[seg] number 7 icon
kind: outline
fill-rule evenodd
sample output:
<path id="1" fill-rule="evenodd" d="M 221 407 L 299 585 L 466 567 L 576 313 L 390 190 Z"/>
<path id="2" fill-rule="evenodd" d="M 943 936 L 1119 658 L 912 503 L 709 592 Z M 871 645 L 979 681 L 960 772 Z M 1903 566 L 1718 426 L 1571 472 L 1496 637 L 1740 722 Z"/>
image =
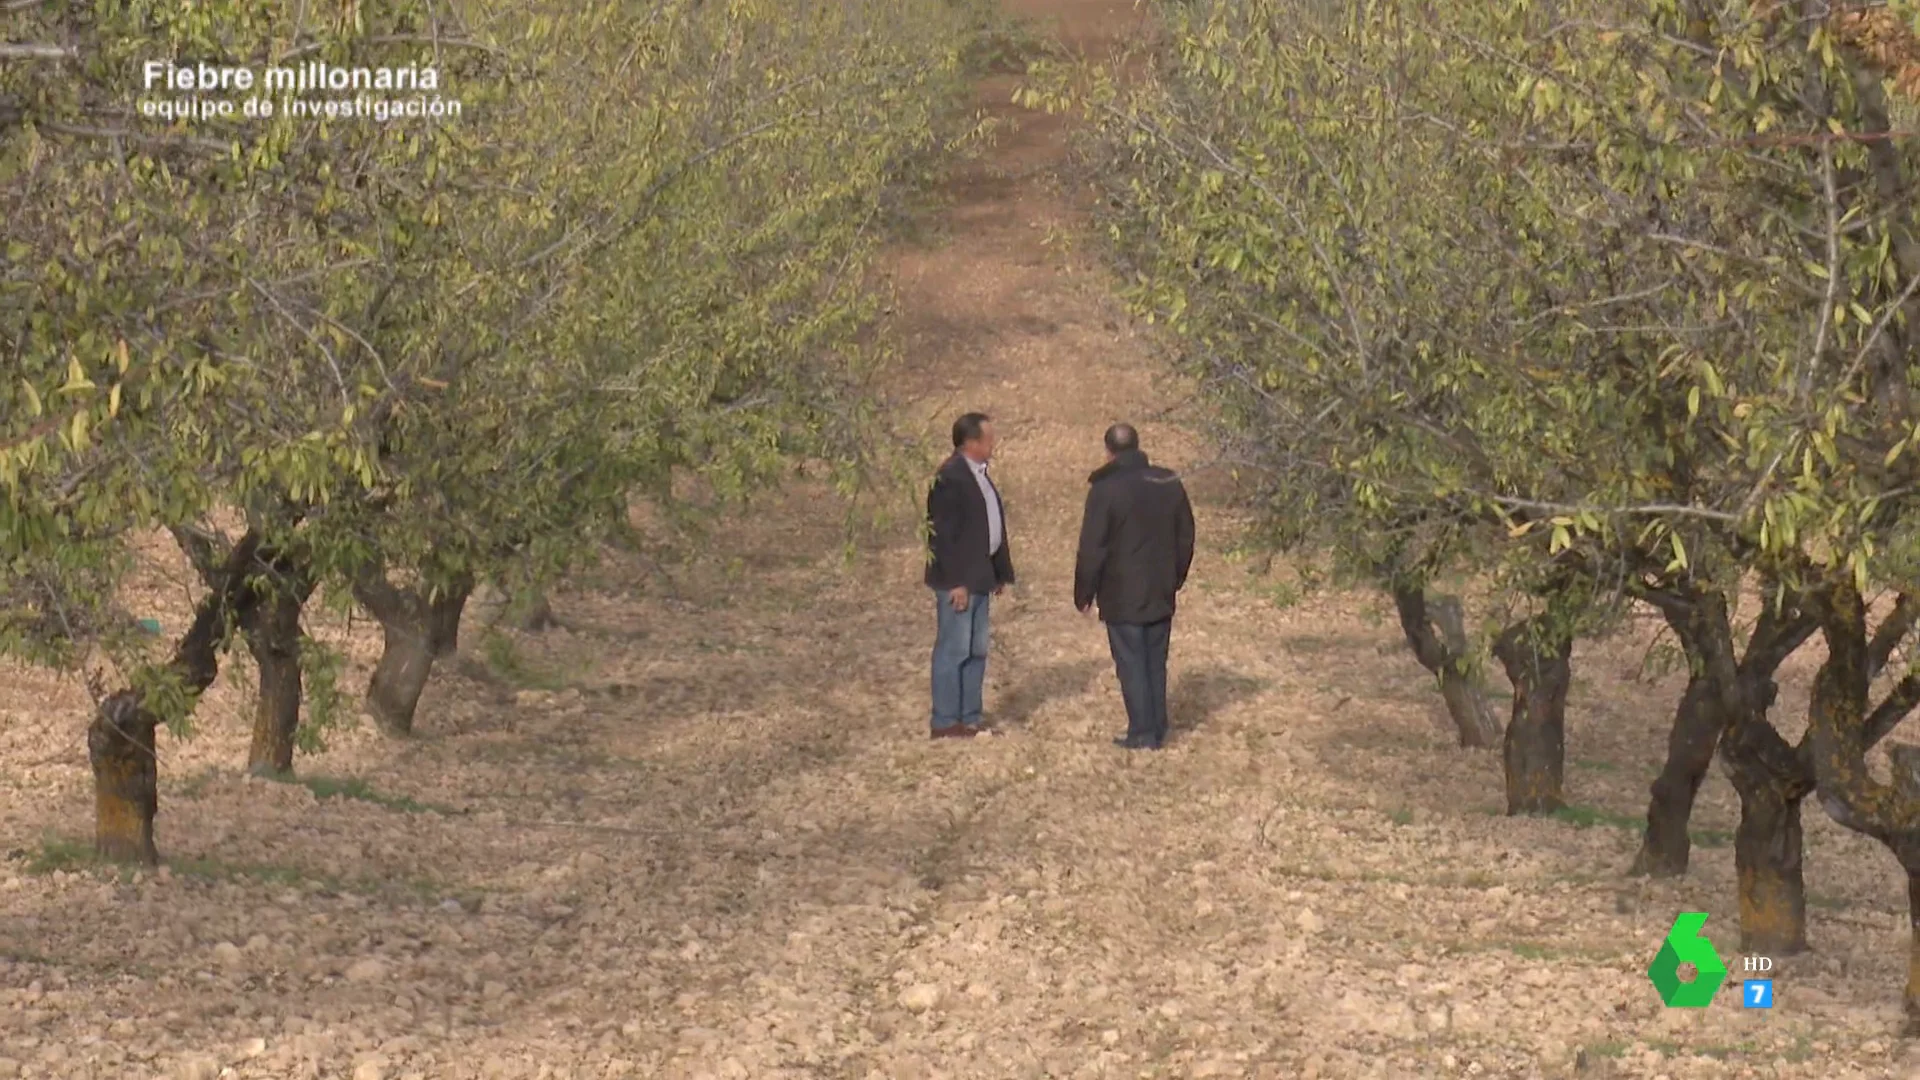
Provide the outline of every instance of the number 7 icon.
<path id="1" fill-rule="evenodd" d="M 1745 1000 L 1744 1005 L 1748 1008 L 1771 1008 L 1773 1004 L 1773 988 L 1771 979 L 1757 979 L 1744 981 Z"/>

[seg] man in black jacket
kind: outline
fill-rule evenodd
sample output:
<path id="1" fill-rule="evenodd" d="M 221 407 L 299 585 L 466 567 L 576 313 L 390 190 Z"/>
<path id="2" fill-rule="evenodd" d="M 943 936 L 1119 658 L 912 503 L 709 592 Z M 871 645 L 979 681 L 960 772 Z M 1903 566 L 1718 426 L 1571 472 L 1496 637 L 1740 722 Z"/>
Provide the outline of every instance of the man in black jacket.
<path id="1" fill-rule="evenodd" d="M 1151 465 L 1140 449 L 1137 431 L 1129 424 L 1116 424 L 1105 433 L 1108 463 L 1091 475 L 1075 571 L 1075 606 L 1088 615 L 1096 599 L 1108 636 L 1129 719 L 1128 734 L 1114 742 L 1129 749 L 1158 749 L 1167 738 L 1167 659 L 1176 594 L 1185 584 L 1193 556 L 1195 528 L 1190 502 L 1181 481 L 1172 471 Z"/>
<path id="2" fill-rule="evenodd" d="M 994 447 L 994 432 L 988 416 L 976 412 L 962 415 L 951 429 L 955 451 L 940 467 L 928 495 L 929 557 L 924 583 L 934 591 L 937 628 L 932 660 L 932 736 L 936 738 L 969 738 L 982 731 L 982 701 L 989 642 L 989 601 L 1015 579 L 1007 541 L 1004 506 L 986 470 Z"/>

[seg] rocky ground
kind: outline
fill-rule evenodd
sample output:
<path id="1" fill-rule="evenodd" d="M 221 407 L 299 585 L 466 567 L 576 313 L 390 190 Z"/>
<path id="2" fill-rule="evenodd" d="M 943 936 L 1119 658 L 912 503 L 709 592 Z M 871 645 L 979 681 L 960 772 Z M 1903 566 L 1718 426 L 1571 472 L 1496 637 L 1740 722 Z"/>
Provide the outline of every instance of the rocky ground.
<path id="1" fill-rule="evenodd" d="M 925 659 L 932 628 L 911 539 L 902 531 L 837 563 L 838 517 L 801 489 L 743 519 L 699 568 L 613 564 L 556 603 L 568 625 L 487 654 L 470 632 L 467 659 L 430 688 L 416 740 L 395 744 L 359 724 L 299 763 L 300 784 L 243 779 L 249 672 L 236 666 L 203 702 L 197 739 L 162 742 L 161 872 L 114 875 L 83 858 L 91 814 L 80 687 L 10 669 L 0 685 L 0 1011 L 0 1077 L 854 1077 L 1806 1077 L 1920 1076 L 1897 1032 L 1908 935 L 1901 880 L 1890 856 L 1808 810 L 1813 956 L 1781 965 L 1774 1010 L 1741 1010 L 1736 988 L 1705 1010 L 1664 1010 L 1643 973 L 1676 912 L 1699 909 L 1737 972 L 1731 790 L 1712 776 L 1695 822 L 1704 842 L 1686 881 L 1652 884 L 1621 878 L 1678 686 L 1639 677 L 1646 633 L 1582 647 L 1572 696 L 1568 820 L 1504 819 L 1496 756 L 1456 750 L 1436 720 L 1437 697 L 1370 596 L 1275 603 L 1286 579 L 1230 557 L 1237 526 L 1201 448 L 1167 411 L 1185 392 L 1155 379 L 1146 330 L 1127 320 L 1093 254 L 1048 242 L 1083 226 L 1072 185 L 1059 182 L 1061 123 L 1029 116 L 957 177 L 933 238 L 892 252 L 907 407 L 933 434 L 967 407 L 995 414 L 1021 588 L 997 606 L 988 710 L 1005 734 L 965 744 L 925 739 Z M 1140 421 L 1150 455 L 1191 471 L 1203 544 L 1176 633 L 1172 671 L 1176 742 L 1155 756 L 1110 747 L 1124 719 L 1101 634 L 1069 606 L 1071 542 L 1102 427 L 1118 417 Z M 1137 12 L 1102 0 L 1029 0 L 1027 10 L 1093 47 L 1135 32 Z M 161 567 L 142 609 L 177 630 L 187 601 Z M 365 625 L 315 624 L 354 658 L 357 686 L 374 647 Z M 1802 706 L 1813 656 L 1799 657 L 1781 713 Z M 983 84 L 982 103 L 1007 116 L 1010 79 Z"/>

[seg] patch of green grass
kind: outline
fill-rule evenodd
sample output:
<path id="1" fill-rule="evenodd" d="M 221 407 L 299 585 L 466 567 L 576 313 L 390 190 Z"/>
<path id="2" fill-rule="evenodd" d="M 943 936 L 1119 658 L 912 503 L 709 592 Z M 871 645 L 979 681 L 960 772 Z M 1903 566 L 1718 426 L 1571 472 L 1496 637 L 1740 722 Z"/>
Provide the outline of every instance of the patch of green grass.
<path id="1" fill-rule="evenodd" d="M 1595 759 L 1576 759 L 1571 763 L 1576 767 L 1596 772 L 1611 773 L 1619 771 L 1620 767 L 1614 763 Z"/>
<path id="2" fill-rule="evenodd" d="M 1413 818 L 1413 813 L 1410 809 L 1402 807 L 1395 809 L 1389 813 L 1388 818 L 1396 825 L 1402 826 L 1411 825 Z"/>
<path id="3" fill-rule="evenodd" d="M 1617 814 L 1599 808 L 1575 804 L 1563 807 L 1553 812 L 1552 818 L 1583 828 L 1602 826 L 1629 829 L 1640 829 L 1645 825 L 1642 820 Z"/>
<path id="4" fill-rule="evenodd" d="M 1618 1059 L 1624 1057 L 1630 1048 L 1630 1044 L 1624 1041 L 1612 1040 L 1587 1045 L 1583 1049 L 1590 1058 Z"/>
<path id="5" fill-rule="evenodd" d="M 22 862 L 28 874 L 43 875 L 61 871 L 75 872 L 108 866 L 91 845 L 60 837 L 46 837 L 37 849 L 12 851 L 10 858 Z"/>
<path id="6" fill-rule="evenodd" d="M 1492 952 L 1504 952 L 1523 959 L 1535 961 L 1570 960 L 1589 963 L 1612 964 L 1622 959 L 1618 953 L 1600 948 L 1519 940 L 1491 940 L 1482 938 L 1471 940 L 1447 941 L 1444 947 L 1450 952 L 1461 954 L 1478 954 Z"/>
<path id="7" fill-rule="evenodd" d="M 1582 829 L 1601 826 L 1636 832 L 1645 831 L 1645 818 L 1618 814 L 1597 807 L 1575 804 L 1571 804 L 1553 812 L 1550 817 Z M 1694 844 L 1704 847 L 1725 847 L 1732 843 L 1732 834 L 1721 830 L 1695 829 L 1688 832 Z"/>
<path id="8" fill-rule="evenodd" d="M 1749 1041 L 1736 1044 L 1691 1045 L 1664 1039 L 1646 1039 L 1646 1043 L 1649 1047 L 1669 1056 L 1696 1055 L 1723 1061 L 1741 1054 L 1752 1054 L 1759 1050 L 1758 1044 Z"/>
<path id="9" fill-rule="evenodd" d="M 252 882 L 291 888 L 317 887 L 332 892 L 378 895 L 401 891 L 432 897 L 443 895 L 449 890 L 443 885 L 425 879 L 345 880 L 283 864 L 245 864 L 204 857 L 162 858 L 162 864 L 175 876 L 203 881 Z M 41 875 L 57 872 L 93 873 L 127 882 L 141 867 L 111 862 L 99 856 L 91 845 L 65 837 L 49 836 L 35 849 L 12 852 L 10 858 L 23 863 L 26 873 Z"/>
<path id="10" fill-rule="evenodd" d="M 294 784 L 305 787 L 321 800 L 334 798 L 349 799 L 370 803 L 393 811 L 407 813 L 433 813 L 445 816 L 453 815 L 456 811 L 440 805 L 420 802 L 409 797 L 392 795 L 376 790 L 364 780 L 356 777 L 335 777 L 323 775 L 278 775 L 269 778 L 279 782 Z"/>

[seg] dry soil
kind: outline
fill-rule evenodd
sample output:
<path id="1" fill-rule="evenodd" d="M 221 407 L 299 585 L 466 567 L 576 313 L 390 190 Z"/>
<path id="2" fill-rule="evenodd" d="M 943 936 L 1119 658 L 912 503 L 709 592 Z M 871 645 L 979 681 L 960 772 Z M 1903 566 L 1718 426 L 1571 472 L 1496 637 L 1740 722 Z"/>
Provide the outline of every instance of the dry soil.
<path id="1" fill-rule="evenodd" d="M 1780 966 L 1773 1010 L 1742 1010 L 1735 987 L 1706 1010 L 1663 1009 L 1643 972 L 1676 913 L 1699 909 L 1736 971 L 1731 792 L 1716 774 L 1703 795 L 1694 872 L 1675 884 L 1622 879 L 1677 686 L 1637 676 L 1646 633 L 1581 647 L 1571 711 L 1568 821 L 1502 818 L 1497 756 L 1456 750 L 1435 720 L 1437 697 L 1371 596 L 1276 604 L 1273 575 L 1230 558 L 1239 523 L 1178 408 L 1187 391 L 1156 376 L 1149 329 L 1128 320 L 1090 246 L 1056 243 L 1086 230 L 1059 120 L 1017 114 L 1006 75 L 981 84 L 981 106 L 1017 122 L 982 159 L 957 170 L 931 242 L 902 243 L 888 258 L 905 358 L 901 407 L 931 436 L 967 407 L 994 414 L 1021 587 L 996 603 L 988 707 L 1000 737 L 939 744 L 926 739 L 926 667 L 933 620 L 905 530 L 836 563 L 837 515 L 799 488 L 741 518 L 697 567 L 615 565 L 556 601 L 571 627 L 519 638 L 516 662 L 470 656 L 429 690 L 416 740 L 396 744 L 359 725 L 299 762 L 302 785 L 243 778 L 249 672 L 236 665 L 203 702 L 197 739 L 162 742 L 162 873 L 120 876 L 72 861 L 91 824 L 80 687 L 11 669 L 0 686 L 0 906 L 0 1077 L 965 1077 L 1870 1077 L 1920 1075 L 1896 1033 L 1908 935 L 1902 881 L 1890 856 L 1808 810 L 1813 956 Z M 1203 548 L 1177 624 L 1172 665 L 1175 741 L 1160 754 L 1128 754 L 1108 744 L 1124 722 L 1102 633 L 1070 608 L 1071 551 L 1085 480 L 1105 424 L 1136 419 L 1152 457 L 1190 471 Z M 1140 31 L 1131 6 L 1097 0 L 1026 0 L 1041 27 L 1094 50 Z M 354 657 L 357 686 L 375 646 L 365 626 L 316 624 Z M 188 608 L 163 569 L 144 603 L 176 632 Z M 1803 706 L 1809 656 L 1796 658 L 1780 713 Z"/>

